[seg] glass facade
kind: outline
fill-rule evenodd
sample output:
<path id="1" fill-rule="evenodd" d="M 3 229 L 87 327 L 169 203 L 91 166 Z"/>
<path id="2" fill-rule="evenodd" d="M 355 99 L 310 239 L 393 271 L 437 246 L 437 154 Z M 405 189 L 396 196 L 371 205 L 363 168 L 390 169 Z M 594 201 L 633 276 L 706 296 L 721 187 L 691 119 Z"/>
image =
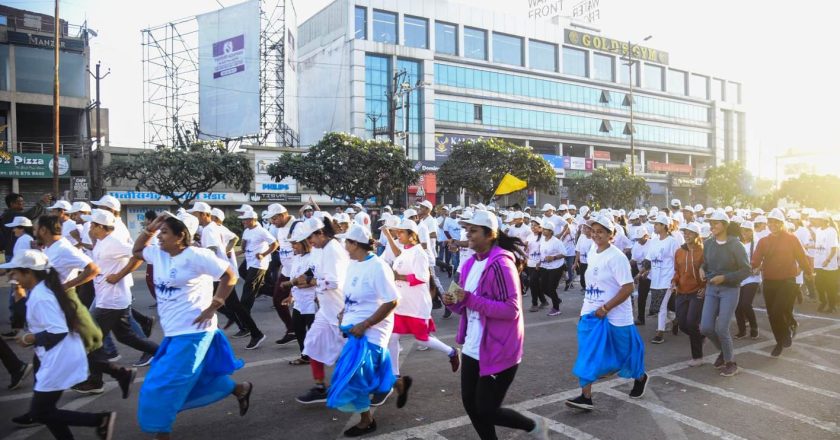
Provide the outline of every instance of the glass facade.
<path id="1" fill-rule="evenodd" d="M 593 55 L 593 78 L 599 80 L 612 82 L 615 81 L 614 76 L 614 58 L 615 57 L 601 54 L 595 53 Z"/>
<path id="2" fill-rule="evenodd" d="M 397 14 L 385 11 L 373 10 L 373 41 L 392 44 L 397 44 Z"/>
<path id="3" fill-rule="evenodd" d="M 650 64 L 644 64 L 644 74 L 643 79 L 645 88 L 653 90 L 664 91 L 663 76 L 664 71 L 663 67 Z"/>
<path id="4" fill-rule="evenodd" d="M 388 123 L 388 97 L 390 94 L 391 71 L 390 62 L 390 57 L 384 56 L 366 55 L 365 64 L 365 125 L 367 137 L 374 138 L 374 129 L 381 129 L 387 127 Z M 377 121 L 374 128 L 374 119 Z"/>
<path id="5" fill-rule="evenodd" d="M 483 126 L 522 129 L 561 133 L 586 137 L 607 138 L 629 141 L 629 136 L 622 133 L 626 121 L 610 120 L 610 131 L 601 131 L 602 119 L 565 114 L 523 109 L 517 109 L 483 104 Z M 708 148 L 708 134 L 705 132 L 656 126 L 636 123 L 635 139 L 642 142 L 682 146 L 692 148 Z M 437 121 L 470 124 L 474 123 L 474 105 L 470 103 L 444 100 L 435 100 L 435 117 Z"/>
<path id="6" fill-rule="evenodd" d="M 524 64 L 523 51 L 523 38 L 497 33 L 493 32 L 493 62 L 521 66 Z"/>
<path id="7" fill-rule="evenodd" d="M 355 39 L 367 39 L 367 10 L 365 7 L 355 6 Z"/>
<path id="8" fill-rule="evenodd" d="M 529 54 L 529 67 L 535 69 L 556 72 L 557 70 L 557 45 L 533 40 L 528 40 Z"/>
<path id="9" fill-rule="evenodd" d="M 487 44 L 486 31 L 474 28 L 464 27 L 464 57 L 483 60 L 487 60 Z"/>
<path id="10" fill-rule="evenodd" d="M 583 50 L 567 47 L 563 47 L 563 74 L 585 77 L 587 76 L 587 52 Z"/>
<path id="11" fill-rule="evenodd" d="M 435 22 L 435 51 L 439 53 L 453 55 L 457 55 L 457 44 L 458 38 L 456 25 L 440 22 Z"/>
<path id="12" fill-rule="evenodd" d="M 611 89 L 609 102 L 605 103 L 599 102 L 604 89 L 550 80 L 451 65 L 435 63 L 435 84 L 463 89 L 468 89 L 531 98 L 542 99 L 559 103 L 586 105 L 598 109 L 606 109 L 622 113 L 629 113 L 629 109 L 621 104 L 625 97 L 625 93 Z M 644 96 L 637 93 L 634 97 L 634 111 L 638 114 L 646 114 L 675 119 L 702 122 L 708 122 L 708 111 L 706 106 L 697 105 Z"/>
<path id="13" fill-rule="evenodd" d="M 5 44 L 0 44 L 0 90 L 9 90 L 9 45 Z"/>
<path id="14" fill-rule="evenodd" d="M 53 94 L 54 54 L 52 50 L 23 46 L 15 46 L 15 75 L 17 91 L 44 94 Z M 76 97 L 86 97 L 86 82 L 88 78 L 87 67 L 84 54 L 71 52 L 61 51 L 59 64 L 60 74 L 60 90 L 61 96 Z"/>
<path id="15" fill-rule="evenodd" d="M 419 160 L 423 159 L 421 154 L 422 138 L 423 131 L 422 126 L 422 89 L 415 89 L 407 95 L 408 103 L 405 109 L 408 115 L 408 157 L 413 160 Z M 422 80 L 422 71 L 420 62 L 406 59 L 397 59 L 397 71 L 405 70 L 407 74 L 405 81 L 412 85 L 416 84 Z M 398 108 L 397 113 L 396 124 L 397 130 L 404 130 L 405 126 L 404 112 Z"/>
<path id="16" fill-rule="evenodd" d="M 682 71 L 674 70 L 668 70 L 668 92 L 675 94 L 682 95 L 686 95 L 686 77 L 687 73 Z"/>
<path id="17" fill-rule="evenodd" d="M 690 79 L 690 86 L 689 88 L 690 96 L 705 99 L 709 99 L 708 92 L 708 77 L 700 75 L 695 74 L 691 74 Z"/>
<path id="18" fill-rule="evenodd" d="M 627 61 L 619 58 L 618 65 L 618 77 L 621 84 L 630 85 L 630 76 L 632 71 L 633 83 L 634 86 L 639 86 L 639 62 L 635 61 L 632 65 L 632 67 L 628 66 Z"/>
<path id="19" fill-rule="evenodd" d="M 404 45 L 406 46 L 424 49 L 428 49 L 428 20 L 424 18 L 408 16 L 405 16 L 403 21 L 404 23 Z"/>

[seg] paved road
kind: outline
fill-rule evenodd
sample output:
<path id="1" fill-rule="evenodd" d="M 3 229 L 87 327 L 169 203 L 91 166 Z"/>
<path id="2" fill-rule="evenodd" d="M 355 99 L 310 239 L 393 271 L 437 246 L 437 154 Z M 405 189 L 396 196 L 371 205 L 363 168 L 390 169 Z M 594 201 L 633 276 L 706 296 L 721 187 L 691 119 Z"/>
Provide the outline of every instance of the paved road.
<path id="1" fill-rule="evenodd" d="M 793 347 L 776 360 L 768 355 L 773 343 L 765 313 L 759 310 L 760 339 L 736 341 L 737 361 L 744 371 L 732 379 L 721 377 L 710 365 L 694 368 L 685 365 L 690 352 L 686 335 L 667 336 L 664 345 L 647 345 L 646 362 L 652 377 L 646 396 L 641 401 L 627 398 L 631 382 L 617 377 L 595 385 L 595 411 L 587 414 L 568 410 L 561 402 L 580 393 L 571 371 L 576 351 L 575 326 L 582 296 L 572 291 L 563 294 L 562 317 L 548 317 L 543 313 L 525 313 L 526 327 L 525 357 L 507 397 L 506 405 L 548 418 L 553 438 L 598 439 L 694 439 L 719 437 L 729 439 L 840 439 L 840 317 L 816 313 L 814 304 L 797 305 L 800 330 Z M 301 406 L 293 398 L 307 390 L 311 383 L 309 368 L 291 366 L 286 363 L 298 354 L 296 345 L 276 346 L 272 342 L 281 335 L 281 324 L 268 300 L 259 299 L 255 306 L 255 317 L 271 340 L 256 351 L 243 350 L 247 340 L 231 340 L 237 352 L 248 364 L 234 378 L 255 382 L 251 412 L 244 418 L 239 418 L 233 398 L 210 406 L 180 414 L 173 433 L 184 439 L 214 438 L 237 439 L 339 439 L 343 430 L 358 421 L 355 417 L 317 405 Z M 403 341 L 402 372 L 416 378 L 408 405 L 399 411 L 392 400 L 375 412 L 379 429 L 370 439 L 477 439 L 461 407 L 458 375 L 451 373 L 446 358 L 437 352 L 415 350 L 413 342 Z M 136 422 L 136 393 L 147 369 L 141 369 L 133 396 L 126 400 L 120 399 L 112 382 L 103 395 L 87 397 L 67 392 L 60 403 L 64 408 L 91 411 L 119 410 L 117 439 L 145 439 Z M 38 439 L 51 438 L 44 428 L 16 429 L 7 419 L 28 407 L 29 391 L 6 392 L 4 387 L 0 394 L 0 439 Z M 442 341 L 453 344 L 457 321 L 440 319 L 440 311 L 434 311 Z M 147 314 L 154 311 L 141 277 L 136 281 L 137 308 Z M 499 428 L 500 438 L 528 438 L 524 434 Z M 73 429 L 79 439 L 93 438 L 91 431 L 85 429 Z M 135 360 L 138 354 L 122 346 L 124 360 Z M 639 328 L 647 341 L 655 329 L 650 325 Z M 7 310 L 0 311 L 0 321 L 5 323 Z M 708 350 L 708 363 L 717 355 Z M 23 357 L 32 355 L 16 347 Z M 159 329 L 152 337 L 160 339 Z M 763 307 L 759 298 L 755 306 Z"/>

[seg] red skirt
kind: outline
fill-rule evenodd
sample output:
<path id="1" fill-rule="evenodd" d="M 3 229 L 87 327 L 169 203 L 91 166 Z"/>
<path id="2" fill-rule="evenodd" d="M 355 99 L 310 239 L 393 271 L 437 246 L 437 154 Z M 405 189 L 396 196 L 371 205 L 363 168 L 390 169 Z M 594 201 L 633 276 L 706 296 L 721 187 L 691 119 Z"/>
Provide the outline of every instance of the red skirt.
<path id="1" fill-rule="evenodd" d="M 428 341 L 430 334 L 436 331 L 436 328 L 434 322 L 431 318 L 427 320 L 419 318 L 395 314 L 394 323 L 394 328 L 393 333 L 403 335 L 412 335 L 419 341 Z"/>

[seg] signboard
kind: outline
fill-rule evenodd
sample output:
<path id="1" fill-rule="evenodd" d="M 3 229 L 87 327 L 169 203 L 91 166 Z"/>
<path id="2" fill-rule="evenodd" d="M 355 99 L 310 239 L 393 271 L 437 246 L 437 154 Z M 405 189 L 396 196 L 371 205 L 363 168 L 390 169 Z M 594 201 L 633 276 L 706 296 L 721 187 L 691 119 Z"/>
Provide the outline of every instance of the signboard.
<path id="1" fill-rule="evenodd" d="M 255 192 L 260 193 L 278 193 L 293 194 L 298 192 L 298 187 L 295 179 L 288 177 L 278 182 L 273 179 L 268 173 L 268 166 L 277 161 L 280 153 L 266 152 L 259 152 L 255 151 L 254 155 L 255 161 Z"/>
<path id="2" fill-rule="evenodd" d="M 573 6 L 571 10 L 572 14 L 572 20 L 582 21 L 588 23 L 592 23 L 600 19 L 600 0 L 583 0 Z"/>
<path id="3" fill-rule="evenodd" d="M 586 163 L 587 165 L 587 159 L 582 157 L 573 157 L 567 156 L 569 159 L 569 169 L 576 170 L 586 170 L 587 168 Z M 591 169 L 591 165 L 590 167 L 589 169 Z"/>
<path id="4" fill-rule="evenodd" d="M 555 155 L 545 154 L 540 155 L 550 164 L 558 176 L 562 178 L 565 174 L 565 164 L 564 157 Z"/>
<path id="5" fill-rule="evenodd" d="M 11 153 L 8 159 L 0 158 L 0 177 L 11 178 L 53 178 L 53 155 L 47 154 Z M 59 177 L 69 177 L 70 173 L 70 157 L 66 155 L 60 155 L 58 165 Z"/>
<path id="6" fill-rule="evenodd" d="M 77 177 L 73 176 L 75 177 L 71 177 L 71 184 L 72 200 L 90 200 L 88 177 Z"/>
<path id="7" fill-rule="evenodd" d="M 251 193 L 249 197 L 252 202 L 261 202 L 259 201 L 268 202 L 301 202 L 301 194 L 291 194 L 269 193 Z"/>
<path id="8" fill-rule="evenodd" d="M 691 174 L 693 169 L 691 165 L 683 164 L 668 163 L 664 163 L 652 161 L 647 161 L 647 172 L 662 172 Z"/>
<path id="9" fill-rule="evenodd" d="M 671 183 L 673 187 L 679 187 L 694 188 L 702 186 L 705 181 L 705 178 L 701 178 L 683 177 L 675 176 L 671 178 Z"/>
<path id="10" fill-rule="evenodd" d="M 8 30 L 7 33 L 8 43 L 12 44 L 33 46 L 48 49 L 54 49 L 55 45 L 55 39 L 53 36 L 39 35 Z M 72 39 L 62 38 L 60 41 L 60 50 L 79 52 L 84 52 L 85 45 L 83 40 L 79 39 Z"/>
<path id="11" fill-rule="evenodd" d="M 252 0 L 247 2 L 197 16 L 199 51 L 199 130 L 201 139 L 235 138 L 257 134 L 259 130 L 260 100 L 259 75 L 259 34 L 260 30 L 259 1 Z"/>
<path id="12" fill-rule="evenodd" d="M 171 202 L 171 198 L 154 192 L 132 191 L 109 191 L 108 194 L 116 198 L 122 202 Z M 199 193 L 195 201 L 202 201 L 210 203 L 246 203 L 250 200 L 247 195 L 240 193 Z"/>
<path id="13" fill-rule="evenodd" d="M 665 65 L 669 64 L 669 56 L 667 52 L 657 50 L 637 45 L 633 45 L 631 50 L 628 42 L 624 42 L 601 36 L 569 29 L 565 29 L 565 43 L 570 45 L 612 53 L 623 56 L 627 56 L 628 52 L 632 53 L 632 58 Z"/>
<path id="14" fill-rule="evenodd" d="M 435 134 L 435 161 L 445 161 L 451 153 L 452 147 L 466 140 L 471 140 L 480 139 L 480 137 L 471 135 L 443 134 Z"/>
<path id="15" fill-rule="evenodd" d="M 549 19 L 561 15 L 563 8 L 563 0 L 528 0 L 528 18 L 534 20 Z"/>
<path id="16" fill-rule="evenodd" d="M 596 160 L 603 160 L 607 161 L 611 160 L 611 156 L 609 151 L 604 151 L 594 150 L 593 158 Z"/>

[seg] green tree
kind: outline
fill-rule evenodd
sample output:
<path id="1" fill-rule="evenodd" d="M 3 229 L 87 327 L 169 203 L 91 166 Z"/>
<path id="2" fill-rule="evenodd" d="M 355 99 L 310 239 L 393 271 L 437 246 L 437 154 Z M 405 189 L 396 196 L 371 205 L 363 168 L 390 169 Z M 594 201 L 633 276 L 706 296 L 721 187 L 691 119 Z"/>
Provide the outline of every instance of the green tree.
<path id="1" fill-rule="evenodd" d="M 348 202 L 363 201 L 376 196 L 381 201 L 388 196 L 405 190 L 408 185 L 418 180 L 419 174 L 414 170 L 412 162 L 407 158 L 403 149 L 385 141 L 377 140 L 364 140 L 352 135 L 342 133 L 332 132 L 326 134 L 316 145 L 312 146 L 304 153 L 285 153 L 274 163 L 268 167 L 268 174 L 278 181 L 290 176 L 302 184 L 322 194 Z"/>
<path id="2" fill-rule="evenodd" d="M 123 160 L 114 161 L 103 170 L 103 177 L 111 180 L 127 179 L 135 182 L 135 189 L 139 191 L 151 191 L 171 198 L 178 207 L 187 207 L 200 193 L 209 192 L 218 185 L 223 184 L 244 193 L 249 192 L 254 174 L 251 162 L 244 153 L 231 152 L 218 142 L 196 142 L 187 147 L 159 147 L 153 150 L 147 150 Z"/>
<path id="3" fill-rule="evenodd" d="M 437 183 L 443 192 L 457 193 L 462 189 L 478 197 L 485 203 L 491 200 L 499 183 L 507 172 L 526 181 L 529 189 L 536 189 L 555 193 L 557 186 L 556 173 L 547 161 L 527 147 L 521 146 L 499 139 L 467 140 L 454 146 L 448 159 L 440 168 L 437 174 Z"/>
<path id="4" fill-rule="evenodd" d="M 636 206 L 638 201 L 649 196 L 650 190 L 644 178 L 632 175 L 627 167 L 616 168 L 597 168 L 588 176 L 581 178 L 571 179 L 569 186 L 578 199 L 585 200 L 595 209 L 608 208 L 631 208 Z"/>
<path id="5" fill-rule="evenodd" d="M 824 210 L 828 209 L 835 210 L 840 206 L 840 177 L 832 175 L 825 175 L 803 174 L 796 178 L 784 181 L 780 186 L 778 193 L 779 196 L 795 202 L 805 207 L 810 207 L 819 210 Z"/>
<path id="6" fill-rule="evenodd" d="M 711 201 L 719 206 L 729 205 L 732 206 L 751 205 L 753 193 L 753 179 L 751 175 L 740 162 L 728 162 L 720 166 L 709 168 L 706 172 L 704 186 L 707 194 Z"/>

